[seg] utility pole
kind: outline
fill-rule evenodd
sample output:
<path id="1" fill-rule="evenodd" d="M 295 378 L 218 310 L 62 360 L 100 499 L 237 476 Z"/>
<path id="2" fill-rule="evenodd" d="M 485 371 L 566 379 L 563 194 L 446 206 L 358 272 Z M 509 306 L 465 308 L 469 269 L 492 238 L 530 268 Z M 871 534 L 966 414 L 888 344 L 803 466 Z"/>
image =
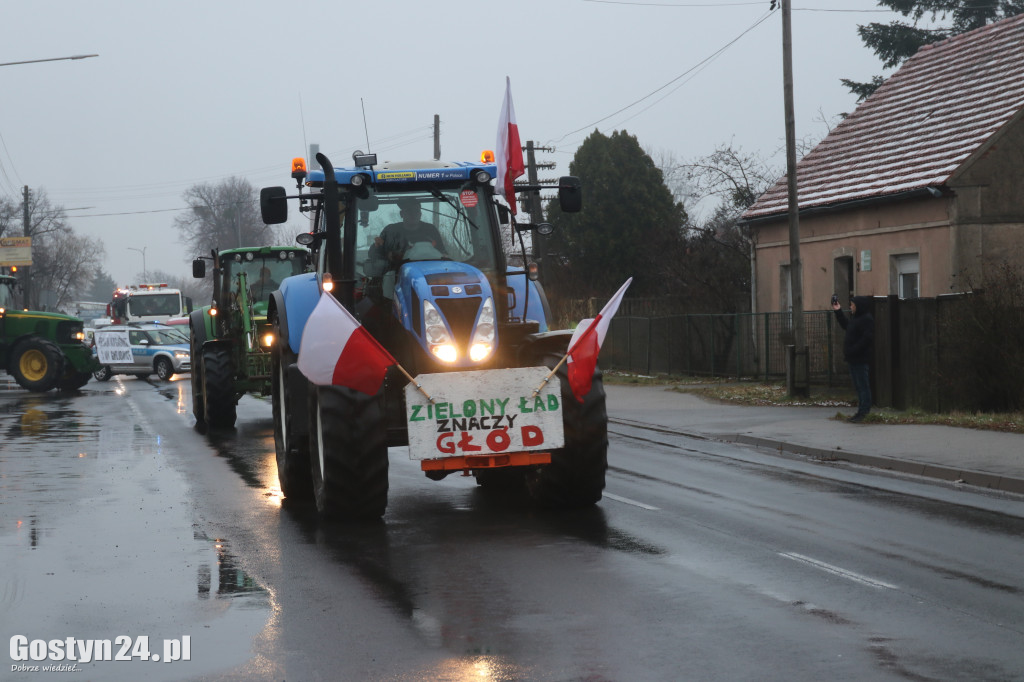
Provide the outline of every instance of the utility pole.
<path id="1" fill-rule="evenodd" d="M 440 122 L 439 115 L 435 114 L 434 117 L 433 136 L 434 142 L 434 160 L 440 160 L 441 156 L 440 147 Z"/>
<path id="2" fill-rule="evenodd" d="M 32 234 L 30 208 L 30 190 L 27 185 L 23 187 L 23 236 L 31 238 Z M 24 267 L 21 279 L 21 283 L 23 294 L 23 306 L 30 309 L 33 307 L 30 302 L 31 288 L 31 266 Z"/>
<path id="3" fill-rule="evenodd" d="M 535 159 L 535 152 L 540 151 L 550 153 L 555 149 L 551 147 L 536 147 L 534 141 L 530 140 L 526 144 L 526 163 L 528 183 L 532 186 L 538 185 L 539 181 L 537 172 L 538 168 L 551 169 L 555 167 L 555 163 L 537 163 Z M 532 235 L 533 242 L 533 254 L 538 264 L 540 282 L 545 282 L 546 256 L 546 246 L 547 236 L 537 234 L 535 230 Z M 527 206 L 530 217 L 530 222 L 535 225 L 543 221 L 543 213 L 539 190 L 531 190 L 527 196 Z"/>
<path id="4" fill-rule="evenodd" d="M 787 383 L 790 395 L 804 397 L 809 394 L 809 357 L 805 331 L 802 291 L 802 262 L 800 256 L 800 245 L 794 101 L 793 88 L 791 9 L 791 0 L 781 0 L 783 39 L 783 64 L 787 171 L 790 261 L 789 271 L 792 302 L 792 316 L 795 347 L 786 355 L 791 361 L 787 370 Z"/>

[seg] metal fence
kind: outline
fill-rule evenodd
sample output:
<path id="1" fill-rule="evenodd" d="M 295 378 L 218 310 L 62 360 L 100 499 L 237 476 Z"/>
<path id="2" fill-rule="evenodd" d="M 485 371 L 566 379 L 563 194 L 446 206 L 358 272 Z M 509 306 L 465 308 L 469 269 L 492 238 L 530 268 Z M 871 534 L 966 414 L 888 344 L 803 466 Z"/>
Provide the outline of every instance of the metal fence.
<path id="1" fill-rule="evenodd" d="M 652 317 L 623 316 L 619 314 L 612 321 L 601 351 L 602 367 L 649 375 L 658 374 L 771 379 L 784 378 L 786 370 L 786 346 L 794 344 L 791 313 L 729 314 L 693 314 Z M 812 311 L 804 314 L 809 360 L 810 381 L 830 385 L 847 379 L 841 353 L 843 334 L 831 311 Z"/>

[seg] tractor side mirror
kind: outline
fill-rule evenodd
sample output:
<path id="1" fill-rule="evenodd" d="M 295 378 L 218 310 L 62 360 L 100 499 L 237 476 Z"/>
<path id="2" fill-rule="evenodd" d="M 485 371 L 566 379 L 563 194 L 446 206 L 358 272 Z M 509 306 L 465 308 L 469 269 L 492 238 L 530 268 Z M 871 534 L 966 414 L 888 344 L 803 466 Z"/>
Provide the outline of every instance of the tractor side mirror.
<path id="1" fill-rule="evenodd" d="M 305 233 L 301 233 L 296 236 L 296 242 L 299 244 L 308 248 L 314 249 L 318 249 L 323 237 L 323 233 L 319 232 L 307 232 Z"/>
<path id="2" fill-rule="evenodd" d="M 563 176 L 559 178 L 558 187 L 558 199 L 561 210 L 565 213 L 570 213 L 579 212 L 582 207 L 582 200 L 581 183 L 578 177 L 572 176 Z"/>
<path id="3" fill-rule="evenodd" d="M 192 267 L 193 277 L 198 279 L 204 278 L 206 273 L 205 264 L 205 260 L 201 259 L 194 259 L 192 263 Z"/>
<path id="4" fill-rule="evenodd" d="M 287 194 L 284 187 L 267 187 L 260 190 L 260 206 L 262 219 L 265 224 L 280 224 L 286 222 L 288 217 Z"/>

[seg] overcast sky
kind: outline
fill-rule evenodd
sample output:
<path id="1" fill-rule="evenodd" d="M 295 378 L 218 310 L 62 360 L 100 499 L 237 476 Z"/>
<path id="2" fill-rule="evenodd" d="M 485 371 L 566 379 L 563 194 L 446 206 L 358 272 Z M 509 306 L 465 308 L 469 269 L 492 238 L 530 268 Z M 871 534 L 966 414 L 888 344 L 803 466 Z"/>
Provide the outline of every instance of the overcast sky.
<path id="1" fill-rule="evenodd" d="M 256 187 L 291 184 L 289 161 L 315 142 L 338 165 L 348 164 L 352 150 L 372 148 L 382 160 L 431 158 L 433 115 L 440 115 L 442 159 L 470 160 L 494 146 L 506 75 L 510 77 L 521 138 L 557 148 L 538 159 L 559 164 L 553 174 L 565 174 L 576 148 L 591 131 L 628 130 L 646 150 L 692 160 L 727 142 L 768 156 L 784 146 L 780 11 L 769 14 L 769 0 L 664 0 L 660 2 L 579 0 L 334 2 L 89 0 L 5 3 L 0 15 L 0 63 L 90 54 L 97 58 L 0 67 L 0 192 L 20 203 L 21 187 L 44 188 L 53 203 L 65 206 L 76 232 L 102 239 L 107 251 L 106 269 L 120 285 L 130 283 L 142 269 L 142 248 L 148 269 L 187 275 L 191 258 L 172 225 L 187 187 L 242 176 Z M 864 81 L 884 70 L 857 36 L 856 25 L 893 19 L 872 0 L 793 0 L 796 135 L 822 137 L 826 131 L 818 119 L 852 111 L 856 100 L 838 81 L 844 77 Z"/>

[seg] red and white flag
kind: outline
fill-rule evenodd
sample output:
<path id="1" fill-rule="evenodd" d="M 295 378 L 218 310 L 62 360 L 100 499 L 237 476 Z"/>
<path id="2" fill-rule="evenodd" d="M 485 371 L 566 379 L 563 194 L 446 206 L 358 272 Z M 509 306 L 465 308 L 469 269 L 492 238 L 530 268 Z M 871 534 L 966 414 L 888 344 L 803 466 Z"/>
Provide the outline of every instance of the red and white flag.
<path id="1" fill-rule="evenodd" d="M 371 395 L 377 394 L 382 384 L 388 367 L 397 363 L 392 357 L 331 294 L 324 292 L 307 321 L 303 331 L 297 363 L 299 369 L 313 384 L 343 386 Z"/>
<path id="2" fill-rule="evenodd" d="M 500 117 L 496 145 L 497 152 L 496 157 L 497 169 L 496 192 L 504 197 L 514 215 L 517 211 L 514 189 L 514 180 L 525 173 L 525 167 L 521 144 L 511 94 L 510 79 L 506 76 L 506 91 Z"/>
<path id="3" fill-rule="evenodd" d="M 625 293 L 632 281 L 631 276 L 621 287 L 595 318 L 582 320 L 576 329 L 570 341 L 567 362 L 568 382 L 575 397 L 582 403 L 585 397 L 590 391 L 600 349 L 612 319 L 615 315 Z"/>

